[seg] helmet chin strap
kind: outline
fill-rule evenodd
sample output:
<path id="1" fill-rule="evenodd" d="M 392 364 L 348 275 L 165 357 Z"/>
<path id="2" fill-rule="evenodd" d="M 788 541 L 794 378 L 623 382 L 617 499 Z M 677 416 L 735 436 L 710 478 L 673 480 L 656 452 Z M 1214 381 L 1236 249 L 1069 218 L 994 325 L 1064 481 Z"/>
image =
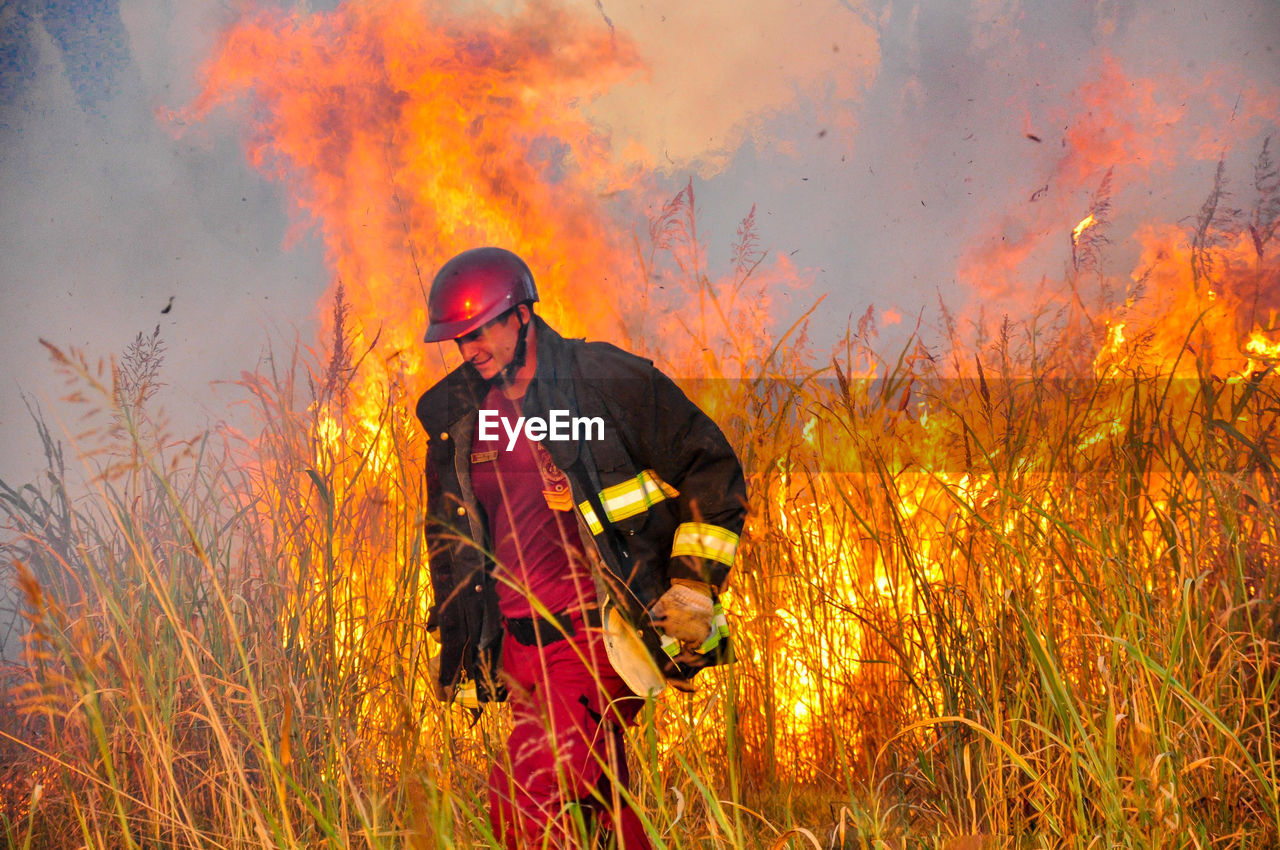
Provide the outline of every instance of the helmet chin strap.
<path id="1" fill-rule="evenodd" d="M 527 343 L 526 334 L 529 324 L 517 310 L 520 321 L 520 325 L 517 341 L 511 362 L 494 377 L 493 381 L 499 385 L 510 385 L 514 382 L 516 374 L 525 364 L 527 353 Z"/>

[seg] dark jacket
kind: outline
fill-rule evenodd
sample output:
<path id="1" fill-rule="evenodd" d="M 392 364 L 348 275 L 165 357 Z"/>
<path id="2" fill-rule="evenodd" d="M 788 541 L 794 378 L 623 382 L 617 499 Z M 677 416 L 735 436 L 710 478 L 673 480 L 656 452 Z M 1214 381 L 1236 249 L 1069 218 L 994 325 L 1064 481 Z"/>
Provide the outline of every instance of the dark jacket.
<path id="1" fill-rule="evenodd" d="M 552 411 L 568 411 L 568 416 L 602 419 L 603 439 L 549 440 L 542 443 L 571 484 L 577 510 L 603 561 L 610 595 L 640 629 L 652 653 L 668 675 L 686 679 L 702 667 L 727 660 L 728 640 L 692 665 L 677 663 L 661 651 L 661 638 L 649 624 L 648 611 L 675 578 L 698 579 L 721 588 L 730 569 L 746 513 L 746 488 L 741 466 L 720 429 L 649 361 L 607 344 L 564 339 L 535 316 L 537 367 L 523 401 L 522 416 L 550 419 Z M 439 628 L 442 644 L 440 682 L 453 686 L 464 673 L 478 684 L 481 698 L 501 699 L 500 688 L 494 686 L 502 636 L 487 521 L 471 487 L 470 454 L 479 408 L 489 387 L 469 363 L 461 365 L 420 397 L 415 411 L 428 437 L 426 542 L 435 601 L 428 627 Z"/>

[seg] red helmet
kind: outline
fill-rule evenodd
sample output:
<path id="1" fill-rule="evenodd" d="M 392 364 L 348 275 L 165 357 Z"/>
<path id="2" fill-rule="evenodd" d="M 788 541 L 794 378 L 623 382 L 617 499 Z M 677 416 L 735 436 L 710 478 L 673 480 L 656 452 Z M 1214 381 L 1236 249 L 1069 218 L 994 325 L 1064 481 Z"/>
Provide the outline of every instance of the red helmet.
<path id="1" fill-rule="evenodd" d="M 471 332 L 519 304 L 537 301 L 538 297 L 531 271 L 525 262 L 514 253 L 497 247 L 483 247 L 465 251 L 446 262 L 433 279 L 428 301 L 429 326 L 425 336 L 426 343 L 459 338 Z"/>

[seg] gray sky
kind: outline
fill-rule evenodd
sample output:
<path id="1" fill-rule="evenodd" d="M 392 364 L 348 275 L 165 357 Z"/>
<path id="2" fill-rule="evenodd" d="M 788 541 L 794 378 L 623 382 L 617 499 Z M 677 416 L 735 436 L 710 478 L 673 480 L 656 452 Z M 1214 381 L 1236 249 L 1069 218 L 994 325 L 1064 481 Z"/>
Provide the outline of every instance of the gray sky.
<path id="1" fill-rule="evenodd" d="M 1280 129 L 1280 6 L 1271 0 L 1117 2 L 830 0 L 564 0 L 571 18 L 598 35 L 607 25 L 648 70 L 583 84 L 583 113 L 610 132 L 615 162 L 646 174 L 649 188 L 672 196 L 693 176 L 712 270 L 727 268 L 736 224 L 755 204 L 761 245 L 813 283 L 774 302 L 792 316 L 828 294 L 814 327 L 817 348 L 826 349 L 873 302 L 882 312 L 887 348 L 923 309 L 932 328 L 939 297 L 967 316 L 979 309 L 1016 314 L 1033 300 L 1026 283 L 1061 277 L 1070 253 L 1068 235 L 1111 167 L 1113 218 L 1103 273 L 1123 283 L 1137 262 L 1136 232 L 1145 225 L 1193 217 L 1224 154 L 1239 205 L 1248 205 L 1252 164 L 1265 136 Z M 262 176 L 245 158 L 246 109 L 219 107 L 189 126 L 159 117 L 187 109 L 201 90 L 198 71 L 236 16 L 231 4 L 193 0 L 0 0 L 0 313 L 8 325 L 0 340 L 0 478 L 18 483 L 36 472 L 34 432 L 19 396 L 23 391 L 57 412 L 61 388 L 38 338 L 107 357 L 159 322 L 168 350 L 162 402 L 181 431 L 230 418 L 241 393 L 221 384 L 256 366 L 269 345 L 316 344 L 316 320 L 336 273 L 320 230 L 290 204 L 298 185 Z M 646 202 L 639 191 L 613 198 L 611 209 L 642 230 Z M 506 13 L 509 3 L 438 3 L 433 14 L 463 21 L 486 6 Z M 313 15 L 327 15 L 335 4 L 312 3 Z"/>

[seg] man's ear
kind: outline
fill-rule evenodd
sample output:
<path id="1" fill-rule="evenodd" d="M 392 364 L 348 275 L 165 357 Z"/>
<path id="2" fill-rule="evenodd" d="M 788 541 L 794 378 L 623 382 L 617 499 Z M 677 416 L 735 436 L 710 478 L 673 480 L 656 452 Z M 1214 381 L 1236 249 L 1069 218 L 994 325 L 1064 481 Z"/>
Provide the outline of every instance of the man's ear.
<path id="1" fill-rule="evenodd" d="M 518 317 L 519 317 L 522 324 L 529 324 L 533 316 L 532 307 L 527 303 L 522 303 L 516 307 Z"/>

